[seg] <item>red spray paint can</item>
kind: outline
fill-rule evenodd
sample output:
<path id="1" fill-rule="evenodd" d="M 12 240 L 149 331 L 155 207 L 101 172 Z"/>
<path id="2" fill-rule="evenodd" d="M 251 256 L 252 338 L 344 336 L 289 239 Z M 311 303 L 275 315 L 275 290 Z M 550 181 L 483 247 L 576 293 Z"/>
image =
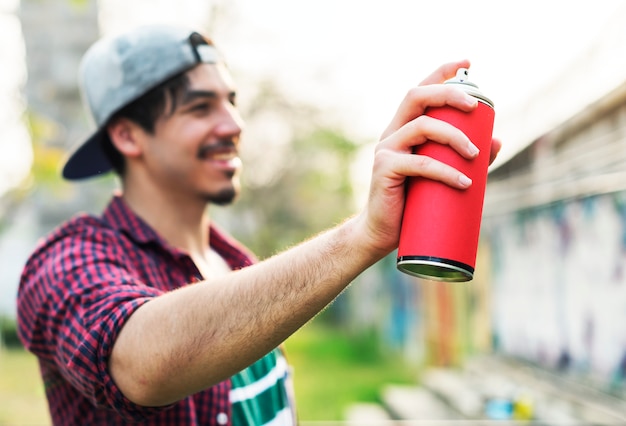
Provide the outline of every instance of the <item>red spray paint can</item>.
<path id="1" fill-rule="evenodd" d="M 471 160 L 466 159 L 448 146 L 433 142 L 427 142 L 415 148 L 415 153 L 437 159 L 457 169 L 472 179 L 472 185 L 464 190 L 455 189 L 443 183 L 420 177 L 407 178 L 407 191 L 397 258 L 397 269 L 413 276 L 437 281 L 456 282 L 473 280 L 486 184 L 495 112 L 491 100 L 484 96 L 477 86 L 467 80 L 468 70 L 461 67 L 457 72 L 456 77 L 445 82 L 457 86 L 478 99 L 478 106 L 468 113 L 449 106 L 429 108 L 424 114 L 447 122 L 462 130 L 480 150 L 479 156 Z"/>

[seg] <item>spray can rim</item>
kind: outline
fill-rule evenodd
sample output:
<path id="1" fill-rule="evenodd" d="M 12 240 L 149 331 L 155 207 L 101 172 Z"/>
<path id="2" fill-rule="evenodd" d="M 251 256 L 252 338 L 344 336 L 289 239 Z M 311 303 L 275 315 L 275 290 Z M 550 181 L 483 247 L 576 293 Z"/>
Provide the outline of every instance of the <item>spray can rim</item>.
<path id="1" fill-rule="evenodd" d="M 444 84 L 452 84 L 456 85 L 464 90 L 469 94 L 475 97 L 480 101 L 488 105 L 492 108 L 494 108 L 494 104 L 492 100 L 487 97 L 478 87 L 475 83 L 468 80 L 469 70 L 466 68 L 459 68 L 456 73 L 456 76 L 450 79 L 445 81 Z"/>

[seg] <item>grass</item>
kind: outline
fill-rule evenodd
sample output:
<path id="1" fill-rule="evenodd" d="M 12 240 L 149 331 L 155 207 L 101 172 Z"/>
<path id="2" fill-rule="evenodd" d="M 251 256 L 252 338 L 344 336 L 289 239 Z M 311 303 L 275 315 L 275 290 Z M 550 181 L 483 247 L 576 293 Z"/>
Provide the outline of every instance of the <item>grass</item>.
<path id="1" fill-rule="evenodd" d="M 33 355 L 21 349 L 8 349 L 0 347 L 0 425 L 7 426 L 24 426 L 28 425 L 39 426 L 50 425 L 51 423 L 37 361 Z"/>
<path id="2" fill-rule="evenodd" d="M 347 407 L 356 402 L 378 402 L 381 387 L 388 383 L 414 383 L 417 376 L 415 368 L 411 368 L 399 358 L 382 352 L 373 334 L 348 335 L 316 319 L 304 327 L 287 340 L 286 345 L 289 361 L 294 368 L 294 382 L 300 420 L 306 421 L 342 421 Z M 32 354 L 20 349 L 0 349 L 0 426 L 50 425 L 45 397 L 36 359 Z"/>
<path id="3" fill-rule="evenodd" d="M 289 362 L 294 368 L 294 378 L 295 392 L 300 419 L 304 421 L 342 421 L 348 407 L 357 402 L 380 402 L 380 392 L 383 386 L 390 383 L 411 384 L 417 380 L 417 367 L 411 367 L 399 357 L 382 351 L 375 336 L 371 334 L 362 334 L 358 336 L 351 336 L 314 320 L 287 340 L 286 345 Z"/>

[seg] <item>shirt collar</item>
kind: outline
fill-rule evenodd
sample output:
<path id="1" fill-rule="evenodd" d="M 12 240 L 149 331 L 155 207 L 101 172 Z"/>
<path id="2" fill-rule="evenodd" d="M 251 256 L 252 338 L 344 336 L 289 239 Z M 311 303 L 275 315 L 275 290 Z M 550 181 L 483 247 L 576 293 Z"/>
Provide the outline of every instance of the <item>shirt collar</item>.
<path id="1" fill-rule="evenodd" d="M 155 230 L 139 217 L 124 201 L 120 195 L 114 195 L 112 199 L 103 214 L 104 220 L 113 228 L 123 232 L 129 236 L 133 240 L 139 243 L 144 244 L 153 243 L 155 242 L 166 246 L 166 242 L 157 234 Z"/>
<path id="2" fill-rule="evenodd" d="M 176 248 L 170 245 L 149 225 L 142 219 L 128 206 L 120 195 L 114 195 L 103 214 L 103 219 L 109 226 L 122 232 L 134 241 L 140 244 L 157 244 L 162 247 L 171 252 L 177 257 L 182 255 L 186 256 L 187 254 Z M 221 254 L 232 269 L 236 269 L 256 263 L 257 260 L 253 253 L 251 252 L 238 241 L 212 224 L 209 229 L 210 244 L 216 251 Z"/>

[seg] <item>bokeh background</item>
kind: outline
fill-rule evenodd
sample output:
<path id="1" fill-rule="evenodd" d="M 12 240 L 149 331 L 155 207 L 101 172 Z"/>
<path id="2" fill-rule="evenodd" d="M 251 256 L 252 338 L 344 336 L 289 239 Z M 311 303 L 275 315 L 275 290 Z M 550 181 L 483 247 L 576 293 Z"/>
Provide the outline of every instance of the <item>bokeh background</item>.
<path id="1" fill-rule="evenodd" d="M 76 80 L 79 57 L 95 39 L 142 23 L 165 22 L 194 26 L 210 34 L 223 52 L 239 86 L 238 100 L 247 123 L 243 144 L 245 192 L 234 207 L 213 209 L 214 218 L 264 258 L 336 223 L 359 208 L 367 192 L 372 148 L 406 91 L 442 63 L 463 58 L 471 59 L 470 77 L 496 104 L 495 135 L 504 142 L 502 153 L 490 169 L 476 278 L 466 285 L 435 283 L 408 277 L 396 271 L 393 255 L 367 271 L 326 311 L 289 340 L 303 422 L 360 422 L 359 418 L 427 420 L 478 419 L 613 424 L 626 421 L 626 122 L 625 2 L 621 0 L 504 2 L 493 0 L 434 2 L 331 0 L 304 1 L 202 0 L 0 0 L 0 333 L 0 424 L 46 424 L 45 404 L 34 359 L 21 351 L 15 336 L 15 295 L 22 265 L 37 239 L 77 211 L 99 212 L 118 184 L 111 176 L 73 185 L 60 180 L 58 170 L 66 152 L 90 132 L 92 126 L 81 105 Z"/>

